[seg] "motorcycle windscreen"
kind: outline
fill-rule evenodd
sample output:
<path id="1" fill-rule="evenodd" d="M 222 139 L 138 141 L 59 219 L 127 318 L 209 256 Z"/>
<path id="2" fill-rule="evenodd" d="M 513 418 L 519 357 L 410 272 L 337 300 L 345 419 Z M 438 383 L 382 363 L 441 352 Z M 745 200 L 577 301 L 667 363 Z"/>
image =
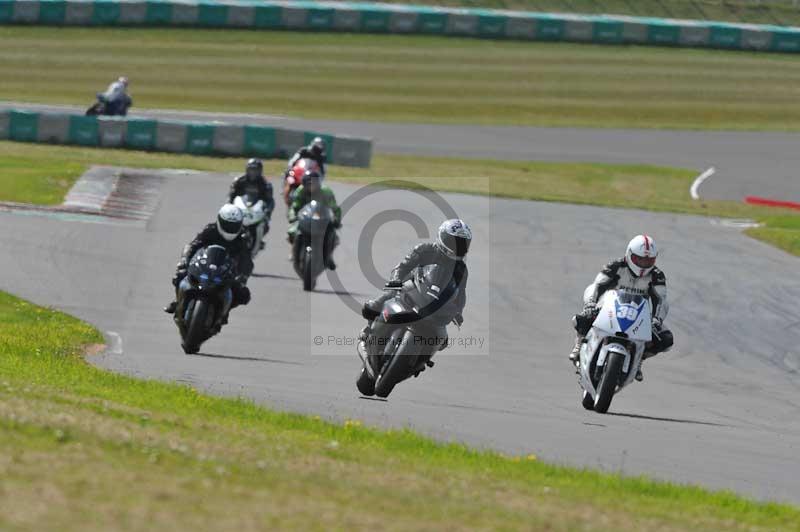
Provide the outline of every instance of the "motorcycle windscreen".
<path id="1" fill-rule="evenodd" d="M 333 217 L 330 208 L 315 200 L 312 200 L 301 209 L 298 214 L 299 226 L 301 232 L 308 234 L 321 234 L 325 232 L 329 223 L 331 222 Z"/>
<path id="2" fill-rule="evenodd" d="M 599 313 L 593 324 L 594 327 L 611 336 L 622 336 L 631 340 L 650 341 L 652 333 L 651 326 L 651 311 L 649 298 L 642 295 L 624 291 L 610 290 L 603 295 L 602 305 Z"/>
<path id="3" fill-rule="evenodd" d="M 244 195 L 235 197 L 233 204 L 242 211 L 244 225 L 248 226 L 261 221 L 265 215 L 263 200 L 258 199 L 258 195 L 252 195 L 248 193 Z"/>
<path id="4" fill-rule="evenodd" d="M 394 325 L 409 324 L 418 321 L 420 318 L 417 312 L 403 304 L 401 300 L 396 298 L 386 302 L 381 314 L 382 319 L 385 323 Z"/>
<path id="5" fill-rule="evenodd" d="M 219 285 L 223 283 L 232 276 L 232 267 L 229 255 L 225 247 L 214 245 L 199 250 L 195 254 L 190 263 L 188 271 L 190 276 L 202 286 L 211 285 Z"/>

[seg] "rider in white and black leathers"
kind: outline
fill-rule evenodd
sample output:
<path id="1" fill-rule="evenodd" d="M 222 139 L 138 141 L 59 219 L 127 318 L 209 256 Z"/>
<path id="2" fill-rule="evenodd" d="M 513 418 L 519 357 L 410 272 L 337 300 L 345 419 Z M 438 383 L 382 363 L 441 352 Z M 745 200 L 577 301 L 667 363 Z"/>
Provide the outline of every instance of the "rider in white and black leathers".
<path id="1" fill-rule="evenodd" d="M 394 268 L 387 283 L 387 288 L 399 288 L 403 283 L 414 271 L 415 267 L 436 264 L 442 266 L 445 274 L 450 273 L 456 279 L 459 289 L 455 302 L 458 312 L 455 319 L 460 326 L 463 322 L 462 312 L 466 304 L 466 286 L 468 278 L 468 271 L 465 260 L 472 238 L 471 230 L 462 220 L 456 219 L 444 221 L 439 228 L 436 241 L 420 243 Z M 365 303 L 362 312 L 363 317 L 371 322 L 381 311 L 385 302 L 396 295 L 394 291 L 386 290 L 383 294 Z M 364 335 L 368 332 L 370 325 L 364 329 Z"/>
<path id="2" fill-rule="evenodd" d="M 649 296 L 652 304 L 653 330 L 653 341 L 647 345 L 647 355 L 651 356 L 669 349 L 673 344 L 673 333 L 662 326 L 669 309 L 667 300 L 666 281 L 664 273 L 655 266 L 658 250 L 652 238 L 647 235 L 637 235 L 628 245 L 625 256 L 607 264 L 584 293 L 584 311 L 573 318 L 573 322 L 578 333 L 575 346 L 570 354 L 570 361 L 577 362 L 579 358 L 580 347 L 598 312 L 597 303 L 604 292 L 610 289 L 623 289 L 630 292 Z M 643 376 L 639 367 L 636 376 L 637 380 L 642 380 Z"/>

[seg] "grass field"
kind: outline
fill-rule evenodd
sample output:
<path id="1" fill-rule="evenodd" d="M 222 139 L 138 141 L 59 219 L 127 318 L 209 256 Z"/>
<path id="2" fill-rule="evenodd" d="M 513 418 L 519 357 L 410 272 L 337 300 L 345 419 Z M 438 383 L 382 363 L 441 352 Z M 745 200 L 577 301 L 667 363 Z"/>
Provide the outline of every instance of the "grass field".
<path id="1" fill-rule="evenodd" d="M 14 149 L 9 153 L 4 153 L 0 158 L 0 201 L 8 201 L 49 205 L 61 203 L 66 193 L 74 182 L 85 170 L 85 165 L 68 159 L 58 158 L 45 161 L 28 157 L 14 155 Z"/>
<path id="2" fill-rule="evenodd" d="M 415 4 L 496 8 L 533 11 L 578 13 L 587 14 L 615 14 L 639 16 L 709 20 L 788 25 L 796 25 L 800 23 L 800 7 L 789 0 L 601 0 L 413 0 Z M 381 0 L 393 3 L 408 3 L 401 0 Z"/>
<path id="3" fill-rule="evenodd" d="M 0 27 L 0 99 L 90 105 L 96 92 L 121 73 L 130 77 L 134 104 L 139 107 L 252 112 L 319 118 L 432 123 L 462 123 L 610 127 L 757 129 L 800 130 L 800 55 L 699 50 L 499 41 L 451 38 L 223 30 Z"/>
<path id="4" fill-rule="evenodd" d="M 436 190 L 472 193 L 522 199 L 576 203 L 735 218 L 751 218 L 763 223 L 764 227 L 748 230 L 748 234 L 777 246 L 793 254 L 800 255 L 800 211 L 751 206 L 744 203 L 725 201 L 692 201 L 687 193 L 696 173 L 688 170 L 642 165 L 615 165 L 588 163 L 519 162 L 388 155 L 377 155 L 370 169 L 359 169 L 331 166 L 328 171 L 332 180 L 365 184 L 390 179 L 411 181 Z M 50 204 L 60 203 L 64 193 L 77 176 L 92 164 L 100 164 L 147 168 L 180 168 L 224 172 L 240 172 L 243 160 L 239 158 L 218 158 L 158 153 L 16 143 L 0 141 L 0 200 Z M 265 161 L 265 174 L 273 176 L 280 175 L 284 167 L 283 161 Z"/>
<path id="5" fill-rule="evenodd" d="M 333 529 L 426 530 L 715 530 L 759 531 L 800 530 L 800 510 L 785 505 L 757 504 L 729 494 L 547 465 L 530 456 L 508 456 L 437 443 L 407 431 L 383 432 L 363 427 L 355 420 L 338 426 L 315 418 L 274 412 L 243 401 L 205 396 L 188 387 L 129 378 L 90 367 L 78 356 L 82 346 L 102 341 L 96 330 L 68 316 L 31 305 L 0 291 L 0 494 L 0 529 L 25 531 L 162 530 L 329 530 Z"/>

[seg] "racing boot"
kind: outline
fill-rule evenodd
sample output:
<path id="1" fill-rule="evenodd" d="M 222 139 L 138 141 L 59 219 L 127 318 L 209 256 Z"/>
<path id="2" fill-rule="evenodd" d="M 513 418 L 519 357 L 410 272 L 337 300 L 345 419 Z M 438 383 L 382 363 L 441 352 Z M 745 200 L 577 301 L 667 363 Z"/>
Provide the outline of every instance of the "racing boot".
<path id="1" fill-rule="evenodd" d="M 569 356 L 569 360 L 575 364 L 579 363 L 580 355 L 580 351 L 584 338 L 581 334 L 576 339 L 575 345 L 572 350 Z"/>
<path id="2" fill-rule="evenodd" d="M 635 378 L 636 381 L 641 382 L 645 379 L 644 378 L 642 371 L 642 363 L 640 362 L 639 366 L 636 373 Z"/>
<path id="3" fill-rule="evenodd" d="M 177 301 L 173 301 L 163 309 L 166 313 L 170 314 L 174 314 L 176 310 L 177 305 Z"/>

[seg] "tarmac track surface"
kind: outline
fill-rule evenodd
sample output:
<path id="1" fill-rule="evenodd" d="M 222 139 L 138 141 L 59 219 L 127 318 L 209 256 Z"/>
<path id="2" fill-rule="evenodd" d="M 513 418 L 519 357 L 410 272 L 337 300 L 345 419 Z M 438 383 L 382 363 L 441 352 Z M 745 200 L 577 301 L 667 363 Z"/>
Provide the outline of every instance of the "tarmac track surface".
<path id="1" fill-rule="evenodd" d="M 288 261 L 283 206 L 277 208 L 266 250 L 257 258 L 250 305 L 233 311 L 230 323 L 195 356 L 183 355 L 173 321 L 159 309 L 172 297 L 169 280 L 182 246 L 209 220 L 222 202 L 230 176 L 169 172 L 162 175 L 160 202 L 148 223 L 0 212 L 0 249 L 14 251 L 0 254 L 1 288 L 42 304 L 53 305 L 93 323 L 109 334 L 110 351 L 92 362 L 127 374 L 187 383 L 217 394 L 246 396 L 276 408 L 319 414 L 335 421 L 353 417 L 378 426 L 411 427 L 443 440 L 455 440 L 512 453 L 536 453 L 542 460 L 731 489 L 754 497 L 800 503 L 800 366 L 797 259 L 705 218 L 448 194 L 443 197 L 475 229 L 465 323 L 460 333 L 451 327 L 451 338 L 484 338 L 483 349 L 453 347 L 436 356 L 436 367 L 397 387 L 388 402 L 360 398 L 353 383 L 360 366 L 352 346 L 314 345 L 314 336 L 355 336 L 364 323 L 333 290 L 327 275 L 320 277 L 317 293 L 305 294 Z M 645 363 L 645 383 L 635 383 L 614 399 L 609 416 L 583 411 L 576 379 L 566 359 L 574 337 L 568 320 L 578 307 L 582 290 L 604 263 L 622 252 L 629 236 L 639 230 L 655 236 L 663 251 L 660 263 L 668 278 L 672 308 L 668 321 L 676 336 L 676 348 Z M 337 259 L 342 290 L 360 300 L 375 293 L 357 260 L 362 227 L 386 204 L 413 209 L 428 228 L 436 225 L 443 216 L 415 192 L 383 191 L 348 210 Z M 396 221 L 379 228 L 371 250 L 377 271 L 385 274 L 419 238 L 409 226 Z M 341 202 L 358 188 L 335 184 Z"/>
<path id="2" fill-rule="evenodd" d="M 713 165 L 718 172 L 701 186 L 700 192 L 703 198 L 739 200 L 749 195 L 800 201 L 800 149 L 800 135 L 795 133 L 610 129 L 548 128 L 503 126 L 439 125 L 387 123 L 331 120 L 307 120 L 269 115 L 133 109 L 131 116 L 138 116 L 203 121 L 219 120 L 231 123 L 261 124 L 375 138 L 375 151 L 400 154 L 516 160 L 571 161 L 617 163 L 644 163 L 695 169 L 699 173 Z M 1 107 L 84 112 L 80 107 L 0 102 Z"/>

